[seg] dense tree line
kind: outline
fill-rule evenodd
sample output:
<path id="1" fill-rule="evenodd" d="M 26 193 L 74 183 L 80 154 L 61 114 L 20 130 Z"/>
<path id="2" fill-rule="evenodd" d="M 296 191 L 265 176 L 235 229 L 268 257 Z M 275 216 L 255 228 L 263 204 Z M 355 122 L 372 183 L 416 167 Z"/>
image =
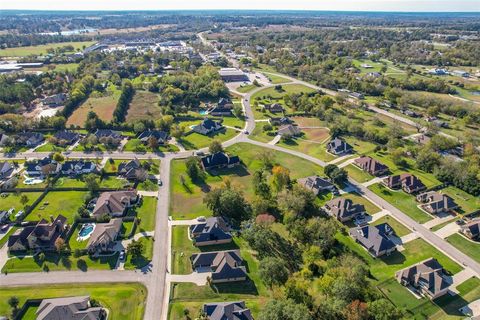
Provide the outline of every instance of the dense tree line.
<path id="1" fill-rule="evenodd" d="M 132 99 L 135 92 L 135 91 L 130 81 L 125 81 L 122 86 L 122 91 L 115 110 L 114 111 L 113 118 L 114 116 L 114 122 L 121 123 L 125 121 L 126 115 L 127 114 L 129 105 Z"/>

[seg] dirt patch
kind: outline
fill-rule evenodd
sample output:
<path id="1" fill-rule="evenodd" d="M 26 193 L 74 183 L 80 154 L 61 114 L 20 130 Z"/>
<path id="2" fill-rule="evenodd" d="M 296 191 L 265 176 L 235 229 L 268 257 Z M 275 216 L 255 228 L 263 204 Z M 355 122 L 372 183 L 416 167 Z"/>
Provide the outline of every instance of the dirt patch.
<path id="1" fill-rule="evenodd" d="M 158 118 L 161 114 L 160 108 L 158 104 L 159 98 L 157 94 L 147 91 L 137 91 L 135 94 L 129 107 L 128 113 L 126 118 L 128 122 L 137 121 L 135 120 L 153 119 Z"/>
<path id="2" fill-rule="evenodd" d="M 298 126 L 303 127 L 323 127 L 324 125 L 321 120 L 317 119 L 318 118 L 304 117 L 292 117 L 292 119 Z"/>
<path id="3" fill-rule="evenodd" d="M 85 123 L 87 116 L 87 114 L 91 111 L 95 112 L 99 117 L 101 119 L 106 122 L 110 122 L 113 118 L 113 113 L 116 107 L 120 93 L 120 89 L 110 95 L 102 97 L 96 98 L 90 98 L 79 107 L 73 113 L 69 118 L 67 122 L 67 126 L 71 125 L 71 124 L 82 127 Z"/>
<path id="4" fill-rule="evenodd" d="M 329 130 L 326 128 L 319 128 L 317 129 L 302 129 L 302 130 L 305 134 L 304 138 L 307 140 L 321 142 L 328 138 L 329 134 Z"/>

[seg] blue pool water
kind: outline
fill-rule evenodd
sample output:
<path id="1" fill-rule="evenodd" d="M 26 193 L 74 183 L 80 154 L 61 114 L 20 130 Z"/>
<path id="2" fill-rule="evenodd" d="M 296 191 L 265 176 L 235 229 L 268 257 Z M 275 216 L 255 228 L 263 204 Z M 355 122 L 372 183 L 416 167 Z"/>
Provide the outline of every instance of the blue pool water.
<path id="1" fill-rule="evenodd" d="M 94 226 L 90 224 L 87 224 L 86 226 L 85 224 L 79 232 L 79 236 L 81 237 L 85 237 L 89 235 L 89 234 L 93 232 Z"/>
<path id="2" fill-rule="evenodd" d="M 206 115 L 207 113 L 207 111 L 205 110 L 200 110 L 199 113 L 201 115 Z"/>

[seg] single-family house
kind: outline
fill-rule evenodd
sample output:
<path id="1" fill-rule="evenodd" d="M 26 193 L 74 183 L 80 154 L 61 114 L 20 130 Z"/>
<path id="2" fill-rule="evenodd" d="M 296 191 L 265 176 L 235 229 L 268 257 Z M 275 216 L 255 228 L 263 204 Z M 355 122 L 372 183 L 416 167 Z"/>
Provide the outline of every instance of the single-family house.
<path id="1" fill-rule="evenodd" d="M 286 125 L 291 124 L 294 122 L 288 117 L 273 117 L 269 118 L 270 125 L 276 125 L 274 126 L 282 125 Z"/>
<path id="2" fill-rule="evenodd" d="M 5 161 L 1 161 L 3 162 L 0 162 L 0 180 L 5 180 L 9 178 L 10 178 L 14 171 L 15 170 L 13 165 L 9 162 Z"/>
<path id="3" fill-rule="evenodd" d="M 480 219 L 473 219 L 460 227 L 460 232 L 464 235 L 470 239 L 475 239 L 475 240 L 479 239 L 480 233 Z"/>
<path id="4" fill-rule="evenodd" d="M 164 131 L 158 130 L 148 130 L 139 134 L 138 139 L 144 144 L 148 144 L 149 140 L 153 138 L 154 139 L 156 140 L 158 145 L 164 145 L 167 141 L 168 137 L 168 133 Z"/>
<path id="5" fill-rule="evenodd" d="M 231 156 L 223 152 L 218 152 L 213 154 L 208 155 L 201 158 L 201 165 L 204 170 L 209 170 L 223 168 L 232 168 L 240 164 L 240 160 L 238 156 Z"/>
<path id="6" fill-rule="evenodd" d="M 78 296 L 74 297 L 65 297 L 59 298 L 43 299 L 35 313 L 36 315 L 36 320 L 103 320 L 107 318 L 107 312 L 101 307 L 92 307 L 91 305 L 89 296 Z"/>
<path id="7" fill-rule="evenodd" d="M 231 109 L 233 109 L 234 105 L 230 99 L 226 98 L 220 98 L 217 104 L 220 108 Z"/>
<path id="8" fill-rule="evenodd" d="M 197 271 L 207 270 L 212 272 L 211 277 L 212 283 L 218 283 L 240 281 L 246 280 L 247 276 L 246 268 L 243 265 L 243 261 L 240 255 L 240 250 L 230 250 L 228 251 L 209 252 L 192 254 L 191 258 L 192 268 Z"/>
<path id="9" fill-rule="evenodd" d="M 342 139 L 336 137 L 329 142 L 328 141 L 327 147 L 327 151 L 332 154 L 337 155 L 341 155 L 346 154 L 352 152 L 353 149 L 351 145 L 350 145 Z"/>
<path id="10" fill-rule="evenodd" d="M 329 180 L 327 178 L 323 178 L 317 175 L 313 176 L 310 176 L 305 178 L 301 178 L 297 180 L 297 184 L 301 185 L 307 189 L 312 191 L 316 195 L 324 191 L 329 191 L 333 192 L 336 188 L 334 184 Z"/>
<path id="11" fill-rule="evenodd" d="M 75 143 L 80 137 L 81 136 L 77 133 L 72 131 L 66 130 L 63 130 L 59 131 L 54 134 L 54 138 L 56 139 L 59 145 L 71 145 Z"/>
<path id="12" fill-rule="evenodd" d="M 38 160 L 28 161 L 25 164 L 25 173 L 30 177 L 36 177 L 34 176 L 43 177 L 49 175 L 53 175 L 58 173 L 61 169 L 61 164 L 52 159 L 48 157 Z"/>
<path id="13" fill-rule="evenodd" d="M 100 140 L 102 138 L 110 138 L 116 140 L 121 140 L 122 138 L 122 136 L 120 132 L 109 129 L 97 129 L 94 134 L 96 137 L 96 138 Z"/>
<path id="14" fill-rule="evenodd" d="M 44 138 L 43 134 L 36 132 L 24 132 L 16 135 L 14 139 L 15 143 L 18 145 L 30 147 L 34 147 L 39 145 L 44 142 Z"/>
<path id="15" fill-rule="evenodd" d="M 336 198 L 327 202 L 324 207 L 327 213 L 342 222 L 344 222 L 353 219 L 358 216 L 365 214 L 366 212 L 364 205 L 360 204 L 354 204 L 351 199 L 344 198 Z"/>
<path id="16" fill-rule="evenodd" d="M 225 108 L 218 105 L 214 106 L 208 111 L 209 116 L 210 115 L 215 116 L 231 116 L 232 114 L 232 109 L 230 108 Z"/>
<path id="17" fill-rule="evenodd" d="M 401 270 L 396 273 L 396 278 L 399 283 L 405 286 L 412 287 L 420 293 L 433 300 L 447 293 L 450 285 L 450 282 L 446 280 L 442 265 L 434 258 L 430 258 L 426 260 L 414 265 Z"/>
<path id="18" fill-rule="evenodd" d="M 278 103 L 275 103 L 271 104 L 265 104 L 264 107 L 265 110 L 270 112 L 273 113 L 280 113 L 284 112 L 284 108 Z"/>
<path id="19" fill-rule="evenodd" d="M 64 93 L 61 93 L 49 96 L 48 96 L 41 100 L 44 106 L 52 107 L 56 107 L 64 105 L 67 98 L 67 95 Z"/>
<path id="20" fill-rule="evenodd" d="M 56 219 L 51 223 L 43 219 L 33 226 L 28 226 L 17 230 L 14 234 L 9 237 L 7 246 L 9 251 L 23 251 L 27 250 L 46 251 L 51 251 L 55 250 L 55 241 L 63 235 L 66 227 L 67 218 L 59 214 Z"/>
<path id="21" fill-rule="evenodd" d="M 402 188 L 406 192 L 410 194 L 425 190 L 427 188 L 420 179 L 413 175 L 409 173 L 404 173 L 402 174 L 389 176 L 382 180 L 382 184 L 386 186 L 391 189 L 398 189 Z"/>
<path id="22" fill-rule="evenodd" d="M 379 257 L 384 255 L 388 255 L 396 250 L 396 245 L 389 237 L 393 235 L 394 233 L 393 229 L 386 223 L 382 223 L 382 224 L 375 226 L 368 225 L 364 226 L 360 226 L 355 228 L 350 229 L 350 234 L 355 241 L 363 246 L 371 255 L 375 257 Z"/>
<path id="23" fill-rule="evenodd" d="M 134 206 L 138 204 L 139 200 L 139 196 L 136 190 L 131 190 L 127 191 L 122 191 L 104 192 L 100 195 L 95 204 L 92 214 L 95 217 L 100 217 L 106 215 L 113 217 L 119 217 L 124 215 L 129 208 Z"/>
<path id="24" fill-rule="evenodd" d="M 192 128 L 193 131 L 203 135 L 208 135 L 210 134 L 221 130 L 224 129 L 223 125 L 220 123 L 208 118 L 204 118 L 204 119 L 200 124 L 196 125 Z"/>
<path id="25" fill-rule="evenodd" d="M 80 175 L 85 174 L 92 173 L 97 171 L 97 166 L 94 162 L 90 161 L 78 160 L 68 160 L 63 163 L 61 169 L 61 173 L 64 175 Z"/>
<path id="26" fill-rule="evenodd" d="M 458 208 L 459 207 L 451 197 L 445 194 L 440 193 L 435 191 L 430 191 L 421 194 L 416 197 L 417 201 L 423 204 L 422 207 L 423 209 L 432 214 L 436 214 L 449 212 Z"/>
<path id="27" fill-rule="evenodd" d="M 87 245 L 87 249 L 90 254 L 96 254 L 108 252 L 111 252 L 120 233 L 122 225 L 122 218 L 115 218 L 106 223 L 97 223 L 90 237 Z"/>
<path id="28" fill-rule="evenodd" d="M 366 172 L 372 175 L 376 176 L 380 176 L 385 174 L 390 170 L 387 166 L 383 164 L 379 161 L 371 157 L 367 156 L 362 156 L 354 160 L 354 164 Z"/>
<path id="29" fill-rule="evenodd" d="M 10 137 L 7 135 L 3 133 L 0 133 L 0 147 L 3 146 L 4 146 L 10 141 Z"/>
<path id="30" fill-rule="evenodd" d="M 364 94 L 356 92 L 351 92 L 347 95 L 350 95 L 348 96 L 359 100 L 363 100 L 365 98 Z"/>
<path id="31" fill-rule="evenodd" d="M 246 306 L 244 301 L 239 301 L 237 302 L 226 302 L 208 303 L 203 305 L 203 313 L 207 316 L 209 320 L 254 320 L 250 310 Z"/>
<path id="32" fill-rule="evenodd" d="M 296 126 L 291 124 L 287 124 L 287 125 L 282 126 L 278 129 L 277 134 L 283 136 L 289 137 L 298 136 L 302 134 L 301 130 Z"/>
<path id="33" fill-rule="evenodd" d="M 230 229 L 225 221 L 222 217 L 211 217 L 206 219 L 206 221 L 198 224 L 191 225 L 189 229 L 191 238 L 193 239 L 195 246 L 199 247 L 202 246 L 212 245 L 229 243 L 232 241 L 232 237 L 229 231 Z"/>
<path id="34" fill-rule="evenodd" d="M 12 210 L 7 211 L 5 210 L 0 210 L 0 225 L 6 223 L 10 221 L 10 212 L 12 212 Z"/>
<path id="35" fill-rule="evenodd" d="M 120 163 L 118 167 L 118 176 L 131 181 L 142 181 L 146 180 L 146 179 L 148 175 L 147 170 L 146 171 L 139 160 L 135 158 L 135 159 L 129 161 L 123 162 Z"/>

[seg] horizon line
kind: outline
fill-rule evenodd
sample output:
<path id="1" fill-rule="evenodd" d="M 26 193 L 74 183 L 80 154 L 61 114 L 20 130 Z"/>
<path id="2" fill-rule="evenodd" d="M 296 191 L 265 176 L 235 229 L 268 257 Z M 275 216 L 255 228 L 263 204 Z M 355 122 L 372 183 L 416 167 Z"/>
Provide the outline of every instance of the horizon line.
<path id="1" fill-rule="evenodd" d="M 113 10 L 109 9 L 58 9 L 54 10 L 46 9 L 16 9 L 12 8 L 8 9 L 4 9 L 0 8 L 0 17 L 3 12 L 9 11 L 44 12 L 182 12 L 221 11 L 225 11 L 232 12 L 230 11 L 245 12 L 308 12 L 341 13 L 391 13 L 414 14 L 422 13 L 423 14 L 446 14 L 450 13 L 459 14 L 480 14 L 480 9 L 477 11 L 423 11 L 414 11 L 394 10 L 390 11 L 380 10 L 339 10 L 317 9 L 242 9 L 235 9 L 231 8 L 229 9 L 223 8 L 214 9 L 210 8 L 206 9 L 142 9 L 138 10 L 132 9 L 117 9 Z"/>

